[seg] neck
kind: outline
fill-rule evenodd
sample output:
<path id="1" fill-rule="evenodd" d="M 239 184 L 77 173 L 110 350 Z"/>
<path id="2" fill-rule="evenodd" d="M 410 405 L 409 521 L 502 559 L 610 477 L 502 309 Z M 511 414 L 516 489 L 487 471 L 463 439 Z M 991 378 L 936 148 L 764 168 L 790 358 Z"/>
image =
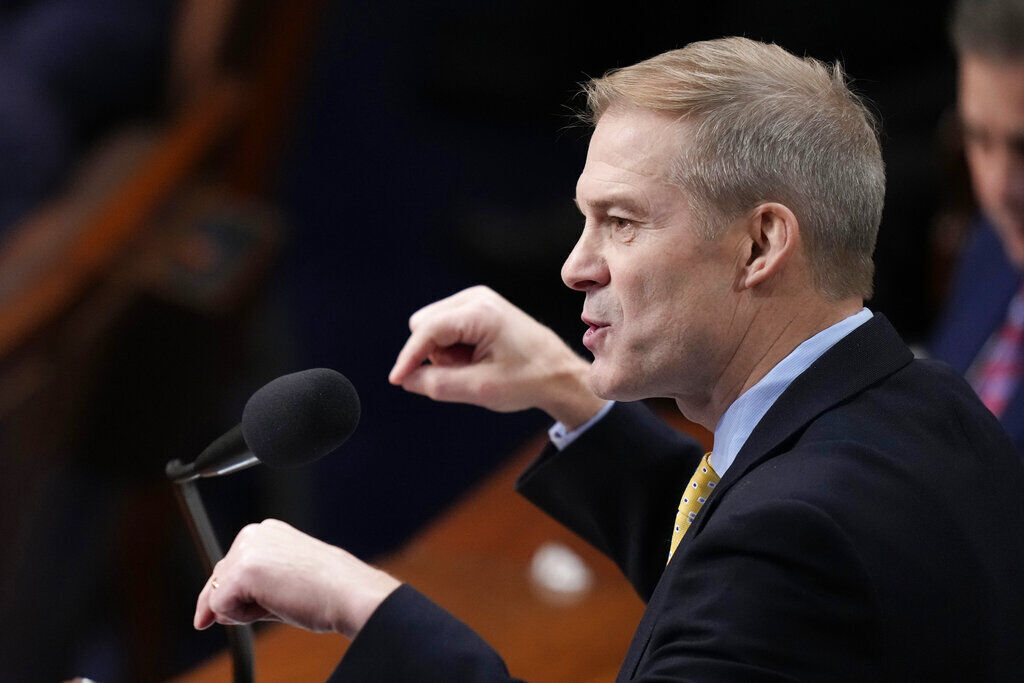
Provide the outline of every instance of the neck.
<path id="1" fill-rule="evenodd" d="M 861 298 L 851 298 L 836 302 L 821 302 L 817 305 L 792 306 L 782 310 L 771 307 L 761 307 L 753 315 L 745 330 L 736 343 L 705 400 L 698 406 L 680 396 L 676 398 L 677 406 L 687 418 L 712 431 L 729 406 L 740 396 L 756 384 L 773 368 L 803 342 L 831 326 L 858 312 L 864 306 Z"/>

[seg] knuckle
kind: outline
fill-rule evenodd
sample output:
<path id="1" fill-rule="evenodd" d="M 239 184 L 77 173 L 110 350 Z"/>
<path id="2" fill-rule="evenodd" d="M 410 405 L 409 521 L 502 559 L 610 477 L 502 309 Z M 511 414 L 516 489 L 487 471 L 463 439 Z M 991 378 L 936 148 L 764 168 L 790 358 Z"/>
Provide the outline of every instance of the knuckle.
<path id="1" fill-rule="evenodd" d="M 456 336 L 460 340 L 469 338 L 472 332 L 472 320 L 465 317 L 461 317 L 453 322 L 452 329 Z"/>
<path id="2" fill-rule="evenodd" d="M 233 569 L 231 579 L 232 585 L 243 586 L 250 587 L 256 583 L 263 569 L 263 565 L 258 554 L 253 552 L 246 552 L 239 560 Z"/>
<path id="3" fill-rule="evenodd" d="M 437 399 L 442 396 L 446 388 L 446 381 L 441 377 L 436 374 L 433 374 L 424 379 L 424 386 L 425 394 L 432 399 Z"/>
<path id="4" fill-rule="evenodd" d="M 486 403 L 490 402 L 498 395 L 498 387 L 496 383 L 489 379 L 481 379 L 475 382 L 474 393 L 481 402 Z"/>
<path id="5" fill-rule="evenodd" d="M 254 560 L 254 555 L 251 553 L 246 553 L 240 558 L 235 568 L 234 580 L 243 584 L 248 583 L 253 577 L 259 564 Z"/>
<path id="6" fill-rule="evenodd" d="M 489 300 L 482 303 L 481 309 L 481 313 L 485 320 L 489 322 L 495 320 L 500 316 L 501 310 L 498 302 L 493 300 Z"/>
<path id="7" fill-rule="evenodd" d="M 263 553 L 263 544 L 259 543 L 250 543 L 238 549 L 234 559 L 234 564 L 232 571 L 246 570 L 256 564 L 258 564 Z"/>
<path id="8" fill-rule="evenodd" d="M 252 540 L 259 535 L 260 525 L 255 523 L 251 523 L 244 526 L 237 535 L 238 540 L 244 543 Z"/>
<path id="9" fill-rule="evenodd" d="M 478 285 L 474 292 L 474 297 L 477 302 L 480 303 L 491 301 L 495 295 L 494 291 L 485 285 Z"/>
<path id="10" fill-rule="evenodd" d="M 468 303 L 475 305 L 480 305 L 487 302 L 493 301 L 497 296 L 496 292 L 486 285 L 476 285 L 466 290 L 466 298 Z"/>
<path id="11" fill-rule="evenodd" d="M 222 591 L 212 591 L 207 600 L 206 608 L 213 614 L 215 618 L 220 614 L 223 608 L 223 602 Z"/>

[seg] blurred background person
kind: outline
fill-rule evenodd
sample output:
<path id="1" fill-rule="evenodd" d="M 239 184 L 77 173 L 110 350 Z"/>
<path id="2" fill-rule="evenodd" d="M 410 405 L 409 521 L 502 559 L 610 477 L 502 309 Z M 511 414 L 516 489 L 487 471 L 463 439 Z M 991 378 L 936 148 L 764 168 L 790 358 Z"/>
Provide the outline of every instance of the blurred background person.
<path id="1" fill-rule="evenodd" d="M 1020 381 L 1024 367 L 1024 161 L 1024 3 L 1020 0 L 959 0 L 952 13 L 951 36 L 958 58 L 958 117 L 975 209 L 970 219 L 968 236 L 958 263 L 948 302 L 931 344 L 931 353 L 963 372 L 988 408 L 1000 419 L 1020 452 L 1024 453 L 1024 392 Z"/>

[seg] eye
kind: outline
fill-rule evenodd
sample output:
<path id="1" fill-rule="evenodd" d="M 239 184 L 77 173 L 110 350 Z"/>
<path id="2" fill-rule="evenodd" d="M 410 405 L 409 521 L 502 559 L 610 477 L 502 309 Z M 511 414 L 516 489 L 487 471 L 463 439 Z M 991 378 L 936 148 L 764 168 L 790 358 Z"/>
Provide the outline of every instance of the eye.
<path id="1" fill-rule="evenodd" d="M 609 216 L 608 220 L 614 234 L 615 234 L 627 242 L 631 242 L 635 238 L 637 226 L 635 222 L 631 219 L 615 216 Z"/>

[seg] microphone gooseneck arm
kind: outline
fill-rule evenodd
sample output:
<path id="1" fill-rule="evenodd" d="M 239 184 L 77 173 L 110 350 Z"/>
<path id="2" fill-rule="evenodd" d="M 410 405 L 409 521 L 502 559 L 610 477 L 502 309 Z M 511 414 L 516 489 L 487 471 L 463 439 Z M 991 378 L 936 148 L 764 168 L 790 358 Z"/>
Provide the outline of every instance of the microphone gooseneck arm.
<path id="1" fill-rule="evenodd" d="M 166 471 L 170 480 L 175 483 L 230 474 L 259 464 L 259 460 L 250 450 L 243 436 L 241 423 L 221 436 L 212 443 L 190 464 L 183 464 L 176 460 L 168 463 Z"/>
<path id="2" fill-rule="evenodd" d="M 175 493 L 197 552 L 207 574 L 211 574 L 216 563 L 224 556 L 197 488 L 195 481 L 200 475 L 196 473 L 182 474 L 189 472 L 192 465 L 186 465 L 177 460 L 173 460 L 166 465 L 167 476 L 175 483 Z M 253 683 L 255 663 L 254 644 L 254 633 L 252 627 L 248 625 L 225 627 L 233 662 L 233 683 Z"/>

